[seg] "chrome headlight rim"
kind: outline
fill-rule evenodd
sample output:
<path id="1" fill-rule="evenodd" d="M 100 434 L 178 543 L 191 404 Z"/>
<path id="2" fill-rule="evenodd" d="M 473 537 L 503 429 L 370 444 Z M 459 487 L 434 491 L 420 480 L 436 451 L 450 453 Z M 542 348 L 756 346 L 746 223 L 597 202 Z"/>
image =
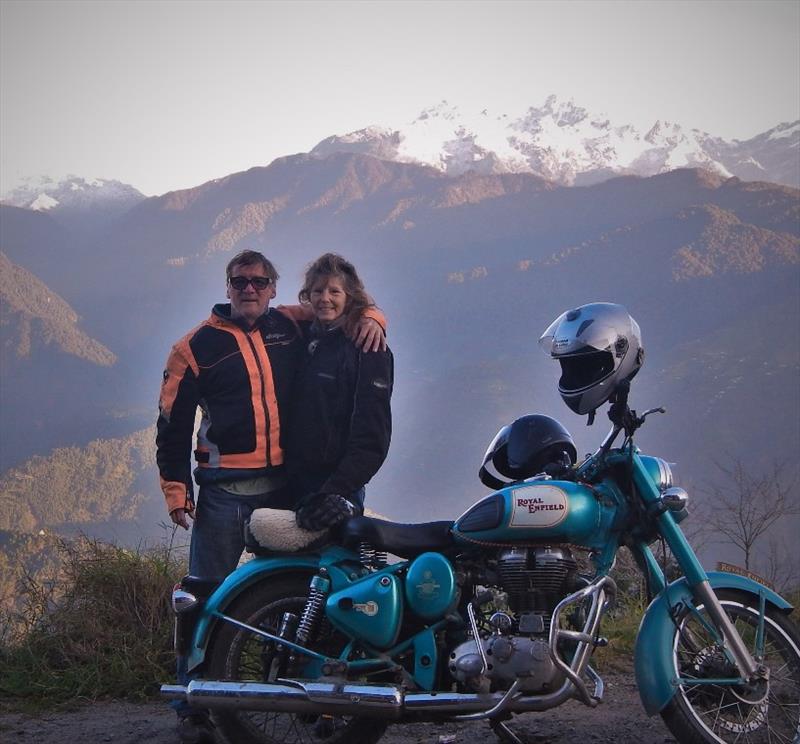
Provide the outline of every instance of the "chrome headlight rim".
<path id="1" fill-rule="evenodd" d="M 654 459 L 658 466 L 659 476 L 657 486 L 662 493 L 673 486 L 673 476 L 671 467 L 669 463 L 661 458 L 655 457 Z"/>

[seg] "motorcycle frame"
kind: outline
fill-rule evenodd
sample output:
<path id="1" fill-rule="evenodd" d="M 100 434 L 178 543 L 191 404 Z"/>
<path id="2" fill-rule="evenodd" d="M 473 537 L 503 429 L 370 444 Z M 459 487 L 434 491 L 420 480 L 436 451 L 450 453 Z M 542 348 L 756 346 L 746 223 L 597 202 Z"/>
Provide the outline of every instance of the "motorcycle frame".
<path id="1" fill-rule="evenodd" d="M 342 565 L 358 563 L 356 555 L 340 548 L 331 548 L 317 556 L 307 555 L 282 558 L 256 558 L 236 570 L 208 599 L 195 628 L 187 663 L 190 673 L 201 666 L 214 626 L 220 622 L 230 623 L 306 656 L 319 672 L 323 664 L 332 660 L 323 655 L 263 630 L 248 625 L 227 614 L 226 610 L 237 596 L 254 584 L 278 574 L 301 571 L 309 575 L 323 567 L 332 580 L 332 592 L 344 588 L 361 577 L 355 573 L 340 570 Z M 556 693 L 539 697 L 556 705 L 571 696 L 575 690 L 582 701 L 593 707 L 602 696 L 602 683 L 592 669 L 589 673 L 595 683 L 595 693 L 589 693 L 581 677 L 587 665 L 598 631 L 608 594 L 616 591 L 611 577 L 603 576 L 561 600 L 554 612 L 548 641 L 552 658 L 567 680 Z M 413 648 L 414 662 L 413 681 L 422 691 L 434 690 L 439 663 L 436 633 L 454 621 L 455 615 L 448 615 L 386 649 L 377 649 L 359 640 L 361 648 L 369 658 L 346 661 L 355 640 L 347 644 L 336 661 L 342 663 L 346 672 L 404 669 L 395 659 Z M 588 599 L 592 602 L 583 628 L 577 631 L 560 629 L 558 619 L 567 607 Z M 410 563 L 403 561 L 367 575 L 377 577 L 403 572 Z M 563 659 L 558 650 L 562 641 L 574 642 L 575 646 L 569 663 Z"/>
<path id="2" fill-rule="evenodd" d="M 595 578 L 591 585 L 560 602 L 559 611 L 571 601 L 591 596 L 593 608 L 584 630 L 550 632 L 551 655 L 567 679 L 557 694 L 519 697 L 520 693 L 508 691 L 490 711 L 479 711 L 468 716 L 472 719 L 498 713 L 502 709 L 545 710 L 575 696 L 588 705 L 595 705 L 602 696 L 602 681 L 587 662 L 605 604 L 604 587 L 621 542 L 630 547 L 655 596 L 643 615 L 636 641 L 634 663 L 636 680 L 645 711 L 651 715 L 664 709 L 682 684 L 698 684 L 697 680 L 679 680 L 673 656 L 673 644 L 677 630 L 676 617 L 685 611 L 692 612 L 709 629 L 740 674 L 735 677 L 702 681 L 698 683 L 739 685 L 760 678 L 760 667 L 723 611 L 714 591 L 727 588 L 750 595 L 760 610 L 757 637 L 762 644 L 766 604 L 788 613 L 793 607 L 772 590 L 742 575 L 705 571 L 671 512 L 661 505 L 661 493 L 629 438 L 620 449 L 609 449 L 620 428 L 614 428 L 599 451 L 579 467 L 579 475 L 601 474 L 617 464 L 629 466 L 634 492 L 625 495 L 611 478 L 603 478 L 597 490 L 616 502 L 618 524 L 625 524 L 633 508 L 642 508 L 668 546 L 684 576 L 669 584 L 647 542 L 633 528 L 628 534 L 621 529 L 611 533 L 602 548 L 594 551 Z M 220 621 L 248 627 L 225 613 L 233 601 L 249 587 L 280 574 L 301 573 L 309 578 L 323 569 L 330 575 L 334 592 L 369 574 L 352 551 L 333 545 L 316 554 L 257 557 L 237 569 L 208 597 L 195 626 L 187 661 L 190 673 L 201 668 L 213 629 Z M 420 631 L 385 650 L 361 646 L 373 657 L 344 663 L 347 670 L 403 669 L 394 659 L 409 650 L 414 649 L 414 682 L 424 691 L 433 691 L 439 664 L 435 633 L 455 619 L 451 613 Z M 248 629 L 306 656 L 319 666 L 329 660 L 322 655 L 257 628 Z M 556 651 L 561 632 L 578 643 L 569 664 Z M 396 574 L 408 566 L 408 561 L 385 567 L 371 575 Z M 591 696 L 580 677 L 584 669 L 595 682 L 595 693 Z M 710 625 L 696 608 L 702 604 L 711 619 Z M 355 640 L 342 651 L 342 662 Z"/>

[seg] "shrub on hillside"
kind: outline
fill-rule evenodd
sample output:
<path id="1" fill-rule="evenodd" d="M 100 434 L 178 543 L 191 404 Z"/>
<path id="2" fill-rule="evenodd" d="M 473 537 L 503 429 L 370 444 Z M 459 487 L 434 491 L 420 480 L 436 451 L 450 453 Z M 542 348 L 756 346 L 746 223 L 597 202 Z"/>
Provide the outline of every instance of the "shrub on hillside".
<path id="1" fill-rule="evenodd" d="M 58 583 L 46 586 L 30 581 L 21 583 L 20 590 L 27 594 L 26 617 L 16 619 L 16 634 L 6 634 L 0 653 L 0 694 L 33 704 L 46 701 L 50 704 L 104 696 L 138 699 L 152 695 L 160 683 L 171 679 L 174 660 L 171 643 L 173 617 L 170 605 L 170 591 L 185 570 L 184 562 L 168 547 L 132 551 L 116 546 L 84 538 L 73 542 L 63 541 L 59 547 L 64 560 Z"/>

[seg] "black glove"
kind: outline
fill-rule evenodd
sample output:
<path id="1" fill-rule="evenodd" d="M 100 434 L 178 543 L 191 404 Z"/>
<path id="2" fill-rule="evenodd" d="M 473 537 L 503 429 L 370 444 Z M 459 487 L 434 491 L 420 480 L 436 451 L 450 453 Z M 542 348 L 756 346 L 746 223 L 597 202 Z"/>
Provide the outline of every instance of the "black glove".
<path id="1" fill-rule="evenodd" d="M 347 499 L 337 494 L 321 494 L 313 497 L 297 511 L 296 519 L 298 526 L 306 530 L 317 531 L 335 526 L 356 514 L 356 509 Z"/>

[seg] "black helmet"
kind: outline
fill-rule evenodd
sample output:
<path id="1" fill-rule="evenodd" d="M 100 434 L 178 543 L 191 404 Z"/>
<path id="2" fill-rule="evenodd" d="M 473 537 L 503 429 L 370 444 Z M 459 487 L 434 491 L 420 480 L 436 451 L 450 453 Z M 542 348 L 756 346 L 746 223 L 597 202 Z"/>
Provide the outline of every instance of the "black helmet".
<path id="1" fill-rule="evenodd" d="M 545 331 L 539 341 L 540 346 L 552 358 L 560 361 L 562 372 L 558 388 L 563 400 L 576 414 L 591 413 L 610 398 L 620 382 L 632 379 L 642 365 L 644 356 L 639 326 L 622 305 L 610 303 L 591 303 L 563 313 Z"/>
<path id="2" fill-rule="evenodd" d="M 479 474 L 480 481 L 489 487 L 497 489 L 503 487 L 509 483 L 526 479 L 543 472 L 547 465 L 553 463 L 563 463 L 566 455 L 570 465 L 576 463 L 577 451 L 570 434 L 557 420 L 544 415 L 527 415 L 516 419 L 512 424 L 502 427 L 488 447 Z M 495 471 L 507 479 L 503 481 L 488 471 L 487 466 L 490 462 Z"/>

